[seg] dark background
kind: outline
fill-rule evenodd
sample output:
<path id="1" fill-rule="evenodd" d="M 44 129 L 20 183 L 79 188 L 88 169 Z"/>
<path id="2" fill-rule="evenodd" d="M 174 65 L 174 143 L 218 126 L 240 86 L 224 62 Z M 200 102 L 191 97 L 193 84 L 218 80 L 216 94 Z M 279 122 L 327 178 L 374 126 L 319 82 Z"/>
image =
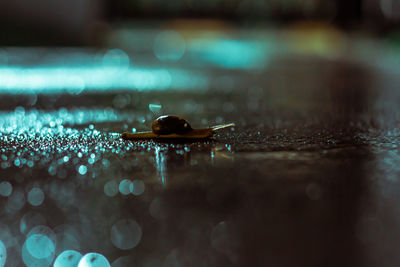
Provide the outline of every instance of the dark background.
<path id="1" fill-rule="evenodd" d="M 315 21 L 328 23 L 348 31 L 359 31 L 380 36 L 397 33 L 396 29 L 399 24 L 400 12 L 400 4 L 394 0 L 355 0 L 351 1 L 341 0 L 326 1 L 318 0 L 303 1 L 299 0 L 237 0 L 233 1 L 215 0 L 202 1 L 182 0 L 166 1 L 151 0 L 131 1 L 127 0 L 107 1 L 74 0 L 70 1 L 62 0 L 55 1 L 45 0 L 32 1 L 24 0 L 16 1 L 1 1 L 0 6 L 0 27 L 2 34 L 0 38 L 0 45 L 22 46 L 41 45 L 102 45 L 107 34 L 120 24 L 135 23 L 161 23 L 177 19 L 209 21 L 208 25 L 216 25 L 216 20 L 221 20 L 235 27 L 280 27 L 302 21 Z"/>

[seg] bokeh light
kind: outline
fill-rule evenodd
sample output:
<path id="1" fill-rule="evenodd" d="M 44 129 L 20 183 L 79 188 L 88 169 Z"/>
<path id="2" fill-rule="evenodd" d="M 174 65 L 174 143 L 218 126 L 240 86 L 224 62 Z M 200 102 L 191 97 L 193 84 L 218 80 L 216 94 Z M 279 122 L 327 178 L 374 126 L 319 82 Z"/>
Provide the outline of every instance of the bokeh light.
<path id="1" fill-rule="evenodd" d="M 111 266 L 108 260 L 102 255 L 98 253 L 93 252 L 84 255 L 79 262 L 78 267 L 109 267 Z"/>
<path id="2" fill-rule="evenodd" d="M 110 50 L 109 50 L 104 54 L 102 62 L 105 67 L 115 67 L 123 69 L 128 69 L 130 65 L 130 59 L 129 57 L 123 50 L 119 49 L 112 49 Z"/>
<path id="3" fill-rule="evenodd" d="M 29 192 L 27 198 L 29 203 L 33 206 L 39 206 L 43 203 L 45 196 L 43 192 L 40 188 L 36 187 L 33 187 Z"/>
<path id="4" fill-rule="evenodd" d="M 116 180 L 110 180 L 112 181 L 108 181 L 104 186 L 104 192 L 107 196 L 112 197 L 118 194 L 119 188 L 118 184 Z"/>
<path id="5" fill-rule="evenodd" d="M 65 250 L 67 251 L 63 251 L 60 255 L 59 254 L 55 261 L 53 267 L 74 267 L 78 266 L 80 259 L 81 261 L 82 255 L 82 254 L 74 250 Z"/>
<path id="6" fill-rule="evenodd" d="M 138 245 L 141 239 L 142 233 L 141 227 L 137 223 L 134 219 L 121 219 L 114 224 L 111 229 L 110 235 L 111 237 L 111 241 L 114 245 L 116 247 L 120 249 L 125 250 L 131 249 Z"/>
<path id="7" fill-rule="evenodd" d="M 80 165 L 78 169 L 79 174 L 84 175 L 87 173 L 87 167 L 84 165 Z"/>
<path id="8" fill-rule="evenodd" d="M 25 204 L 25 197 L 24 193 L 20 190 L 14 190 L 12 194 L 9 197 L 6 204 L 7 211 L 11 213 L 15 212 L 21 209 Z"/>
<path id="9" fill-rule="evenodd" d="M 81 236 L 74 226 L 64 224 L 58 226 L 54 228 L 54 231 L 56 235 L 56 254 L 59 254 L 64 251 L 69 250 L 80 250 L 81 246 L 79 241 Z"/>
<path id="10" fill-rule="evenodd" d="M 128 195 L 130 192 L 131 180 L 127 179 L 125 179 L 121 181 L 119 185 L 119 189 L 120 193 L 124 195 Z"/>
<path id="11" fill-rule="evenodd" d="M 115 260 L 111 265 L 111 267 L 122 267 L 131 266 L 135 266 L 137 265 L 134 257 L 132 256 L 122 256 Z"/>
<path id="12" fill-rule="evenodd" d="M 37 212 L 33 211 L 29 211 L 21 218 L 20 223 L 20 232 L 23 234 L 27 234 L 33 227 L 46 224 L 46 218 L 41 214 Z"/>
<path id="13" fill-rule="evenodd" d="M 48 227 L 44 225 L 40 225 L 35 227 L 30 230 L 25 241 L 21 252 L 24 263 L 28 266 L 41 266 L 45 267 L 50 266 L 55 256 L 56 241 L 54 232 Z"/>
<path id="14" fill-rule="evenodd" d="M 25 265 L 31 267 L 29 266 L 40 267 L 49 267 L 53 261 L 54 257 L 54 254 L 50 255 L 49 257 L 40 259 L 35 257 L 28 251 L 26 246 L 26 242 L 25 242 L 22 247 L 21 253 L 22 255 L 22 259 Z"/>
<path id="15" fill-rule="evenodd" d="M 5 265 L 7 258 L 7 251 L 6 247 L 2 241 L 0 239 L 0 267 L 6 266 Z"/>
<path id="16" fill-rule="evenodd" d="M 48 237 L 46 235 L 40 234 L 31 234 L 27 239 L 25 244 L 26 244 L 27 251 L 34 257 L 38 259 L 48 258 L 49 257 L 55 253 L 55 245 L 53 241 Z"/>
<path id="17" fill-rule="evenodd" d="M 130 185 L 130 192 L 134 195 L 138 196 L 142 194 L 145 190 L 145 185 L 143 181 L 141 180 L 133 180 L 131 184 Z"/>
<path id="18" fill-rule="evenodd" d="M 0 183 L 0 195 L 6 197 L 10 196 L 12 192 L 12 187 L 11 183 L 7 182 L 8 181 L 4 181 Z"/>
<path id="19" fill-rule="evenodd" d="M 167 30 L 160 33 L 156 36 L 153 46 L 153 50 L 155 55 L 159 60 L 164 61 L 176 61 L 180 60 L 183 56 L 185 52 L 186 48 L 186 44 L 185 40 L 180 33 L 171 30 Z"/>

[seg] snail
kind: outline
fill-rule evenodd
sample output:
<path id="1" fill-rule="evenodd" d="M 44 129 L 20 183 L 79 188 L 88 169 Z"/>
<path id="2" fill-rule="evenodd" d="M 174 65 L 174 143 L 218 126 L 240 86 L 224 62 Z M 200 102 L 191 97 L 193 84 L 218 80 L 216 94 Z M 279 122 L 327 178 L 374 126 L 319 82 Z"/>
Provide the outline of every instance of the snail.
<path id="1" fill-rule="evenodd" d="M 225 128 L 230 127 L 234 127 L 236 124 L 232 123 L 210 127 L 210 128 L 197 129 L 193 129 L 191 126 L 183 117 L 175 115 L 165 115 L 159 117 L 153 121 L 152 126 L 152 132 L 148 132 L 132 133 L 124 132 L 121 136 L 121 138 L 130 140 L 143 139 L 200 139 L 212 137 L 215 131 Z"/>

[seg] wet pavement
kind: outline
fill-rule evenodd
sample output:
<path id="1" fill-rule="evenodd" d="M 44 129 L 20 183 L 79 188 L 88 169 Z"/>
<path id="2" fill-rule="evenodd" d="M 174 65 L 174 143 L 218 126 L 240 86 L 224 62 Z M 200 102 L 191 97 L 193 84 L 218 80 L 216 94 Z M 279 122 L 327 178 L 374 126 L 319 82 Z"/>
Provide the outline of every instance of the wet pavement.
<path id="1" fill-rule="evenodd" d="M 314 55 L 288 55 L 275 58 L 270 66 L 251 71 L 221 68 L 214 71 L 184 68 L 208 78 L 207 87 L 190 90 L 172 87 L 159 90 L 116 90 L 67 92 L 3 93 L 0 102 L 0 207 L 0 266 L 50 266 L 57 260 L 63 266 L 76 266 L 81 256 L 91 252 L 98 253 L 86 255 L 79 266 L 119 266 L 395 266 L 399 264 L 400 227 L 399 136 L 398 79 L 393 72 L 381 67 L 387 63 L 368 64 L 364 61 L 322 58 Z M 153 119 L 161 114 L 178 114 L 183 116 L 196 128 L 234 122 L 238 127 L 222 130 L 211 140 L 191 142 L 126 141 L 119 138 L 120 132 L 149 130 Z"/>

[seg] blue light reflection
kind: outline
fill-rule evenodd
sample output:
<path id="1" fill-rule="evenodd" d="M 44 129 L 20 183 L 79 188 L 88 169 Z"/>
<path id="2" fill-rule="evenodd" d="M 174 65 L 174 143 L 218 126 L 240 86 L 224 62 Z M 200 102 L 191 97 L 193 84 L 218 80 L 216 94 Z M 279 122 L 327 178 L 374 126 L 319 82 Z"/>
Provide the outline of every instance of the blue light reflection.
<path id="1" fill-rule="evenodd" d="M 71 67 L 58 66 L 38 67 L 0 66 L 0 93 L 9 93 L 13 94 L 28 93 L 44 93 L 48 94 L 66 92 L 73 94 L 78 94 L 84 91 L 104 91 L 112 89 L 137 90 L 165 90 L 170 88 L 179 90 L 198 89 L 202 89 L 208 86 L 208 78 L 203 74 L 176 69 L 172 69 L 128 68 L 117 66 L 106 66 Z"/>

